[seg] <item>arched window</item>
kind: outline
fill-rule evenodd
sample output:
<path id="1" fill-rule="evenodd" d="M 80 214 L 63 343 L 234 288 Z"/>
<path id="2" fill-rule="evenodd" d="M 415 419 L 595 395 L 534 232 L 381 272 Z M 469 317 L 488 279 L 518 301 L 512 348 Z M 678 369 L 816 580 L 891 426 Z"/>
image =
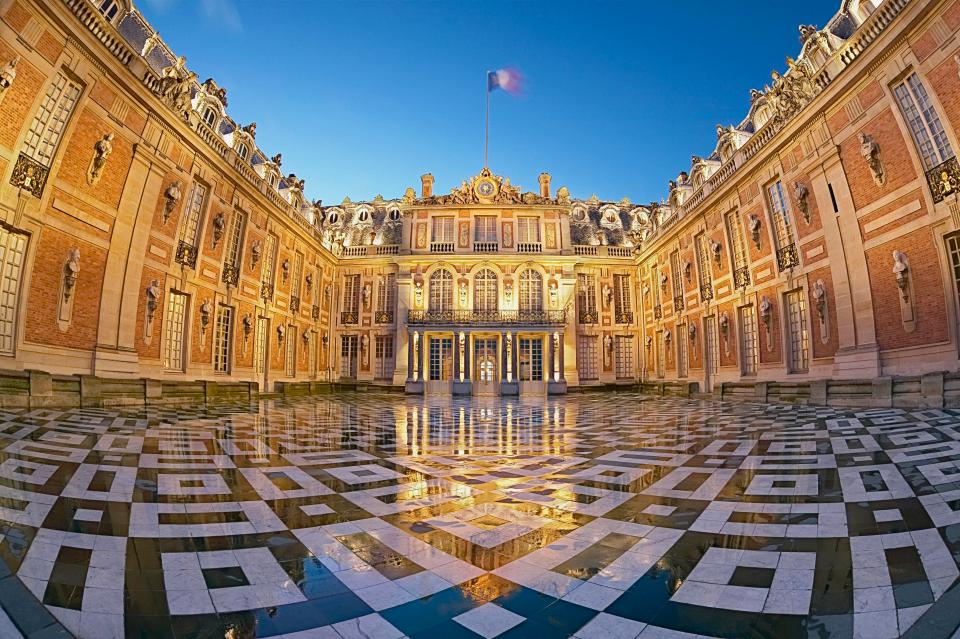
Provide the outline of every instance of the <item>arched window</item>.
<path id="1" fill-rule="evenodd" d="M 539 311 L 543 310 L 543 282 L 542 275 L 537 271 L 531 269 L 527 269 L 520 275 L 519 308 L 522 311 Z"/>
<path id="2" fill-rule="evenodd" d="M 240 158 L 245 161 L 247 159 L 249 152 L 248 147 L 242 142 L 238 147 L 237 151 Z"/>
<path id="3" fill-rule="evenodd" d="M 429 303 L 429 309 L 432 311 L 449 311 L 453 310 L 453 275 L 447 270 L 443 269 L 439 269 L 432 274 L 430 278 Z"/>
<path id="4" fill-rule="evenodd" d="M 498 293 L 497 276 L 491 269 L 482 269 L 475 274 L 474 283 L 474 305 L 473 307 L 475 311 L 494 312 L 498 311 Z"/>
<path id="5" fill-rule="evenodd" d="M 216 110 L 212 107 L 207 107 L 204 111 L 203 118 L 204 122 L 209 126 L 213 127 L 216 121 Z"/>

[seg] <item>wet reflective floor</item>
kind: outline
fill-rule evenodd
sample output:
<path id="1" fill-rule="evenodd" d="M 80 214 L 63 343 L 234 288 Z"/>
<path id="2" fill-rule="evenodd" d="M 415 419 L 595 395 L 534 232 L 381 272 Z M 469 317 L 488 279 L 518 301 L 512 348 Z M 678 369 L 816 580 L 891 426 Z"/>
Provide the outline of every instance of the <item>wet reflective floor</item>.
<path id="1" fill-rule="evenodd" d="M 911 629 L 921 637 L 949 636 L 960 620 L 960 608 L 949 631 L 928 621 L 960 575 L 960 410 L 841 410 L 651 398 L 631 393 L 591 393 L 531 401 L 500 399 L 436 399 L 364 392 L 228 407 L 0 411 L 0 558 L 69 631 L 81 637 L 365 639 L 485 637 L 678 638 L 698 637 L 897 637 Z"/>

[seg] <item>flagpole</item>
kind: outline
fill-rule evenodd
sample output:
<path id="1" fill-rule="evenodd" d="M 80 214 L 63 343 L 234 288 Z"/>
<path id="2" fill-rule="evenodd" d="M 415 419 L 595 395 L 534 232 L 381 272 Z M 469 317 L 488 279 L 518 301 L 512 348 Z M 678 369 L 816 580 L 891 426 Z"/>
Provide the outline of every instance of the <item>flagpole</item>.
<path id="1" fill-rule="evenodd" d="M 490 73 L 488 70 L 485 75 L 486 105 L 485 132 L 484 157 L 484 168 L 488 168 L 488 158 L 489 136 L 489 125 L 490 103 L 490 81 L 489 77 Z"/>

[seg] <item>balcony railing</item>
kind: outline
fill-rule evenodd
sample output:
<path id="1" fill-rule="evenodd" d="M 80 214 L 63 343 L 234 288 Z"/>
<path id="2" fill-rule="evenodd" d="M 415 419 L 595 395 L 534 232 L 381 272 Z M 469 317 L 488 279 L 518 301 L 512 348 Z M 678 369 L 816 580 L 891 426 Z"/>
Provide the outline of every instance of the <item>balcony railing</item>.
<path id="1" fill-rule="evenodd" d="M 633 256 L 634 249 L 629 247 L 591 245 L 573 245 L 574 254 L 580 256 L 593 256 L 606 257 L 629 258 Z"/>
<path id="2" fill-rule="evenodd" d="M 448 325 L 561 325 L 566 323 L 566 310 L 520 310 L 496 311 L 462 310 L 436 311 L 426 310 L 408 310 L 408 324 Z"/>
<path id="3" fill-rule="evenodd" d="M 598 313 L 595 311 L 581 311 L 579 314 L 579 324 L 598 324 Z"/>
<path id="4" fill-rule="evenodd" d="M 498 242 L 474 242 L 473 247 L 473 251 L 477 253 L 494 253 L 498 252 L 499 248 Z"/>
<path id="5" fill-rule="evenodd" d="M 360 246 L 347 246 L 342 249 L 342 257 L 352 257 L 367 256 L 367 246 Z"/>
<path id="6" fill-rule="evenodd" d="M 743 266 L 735 269 L 733 273 L 734 287 L 737 288 L 746 288 L 751 282 L 749 267 Z"/>
<path id="7" fill-rule="evenodd" d="M 320 309 L 319 305 L 313 304 L 311 310 L 311 318 L 315 321 L 319 320 L 320 316 Z"/>
<path id="8" fill-rule="evenodd" d="M 290 312 L 295 314 L 299 313 L 300 307 L 300 300 L 298 296 L 291 296 L 290 300 L 289 307 Z"/>
<path id="9" fill-rule="evenodd" d="M 260 297 L 266 300 L 272 299 L 274 291 L 274 286 L 272 282 L 262 282 L 261 284 Z"/>
<path id="10" fill-rule="evenodd" d="M 340 320 L 342 325 L 358 324 L 358 313 L 350 311 L 341 312 L 341 316 Z"/>
<path id="11" fill-rule="evenodd" d="M 683 294 L 679 294 L 674 296 L 673 300 L 675 312 L 684 309 L 684 298 Z"/>
<path id="12" fill-rule="evenodd" d="M 621 312 L 615 314 L 615 322 L 618 324 L 633 324 L 634 316 L 632 312 Z"/>
<path id="13" fill-rule="evenodd" d="M 517 253 L 542 253 L 542 244 L 539 242 L 521 242 L 517 244 Z"/>
<path id="14" fill-rule="evenodd" d="M 450 254 L 455 252 L 455 242 L 430 242 L 430 252 L 433 253 L 446 254 Z"/>
<path id="15" fill-rule="evenodd" d="M 395 255 L 399 253 L 399 245 L 394 244 L 390 245 L 379 245 L 375 246 L 375 251 L 376 255 Z"/>
<path id="16" fill-rule="evenodd" d="M 653 315 L 655 319 L 661 319 L 662 317 L 662 306 L 659 304 L 653 306 Z"/>
<path id="17" fill-rule="evenodd" d="M 955 156 L 926 172 L 927 181 L 935 204 L 941 201 L 946 197 L 950 195 L 956 195 L 960 189 L 960 163 Z"/>
<path id="18" fill-rule="evenodd" d="M 712 299 L 714 295 L 712 283 L 705 283 L 700 285 L 700 292 L 701 300 L 706 301 Z"/>
<path id="19" fill-rule="evenodd" d="M 197 246 L 189 244 L 180 239 L 175 255 L 175 262 L 179 263 L 192 269 L 195 269 L 197 260 L 198 252 Z"/>
<path id="20" fill-rule="evenodd" d="M 394 319 L 394 315 L 393 311 L 378 311 L 375 315 L 375 322 L 379 324 L 388 324 L 393 323 Z"/>
<path id="21" fill-rule="evenodd" d="M 799 265 L 798 253 L 795 245 L 792 243 L 784 247 L 777 249 L 776 253 L 778 268 L 781 270 L 789 269 Z"/>
<path id="22" fill-rule="evenodd" d="M 223 282 L 229 286 L 234 287 L 238 285 L 240 271 L 239 266 L 233 264 L 225 263 L 223 269 L 221 278 Z"/>

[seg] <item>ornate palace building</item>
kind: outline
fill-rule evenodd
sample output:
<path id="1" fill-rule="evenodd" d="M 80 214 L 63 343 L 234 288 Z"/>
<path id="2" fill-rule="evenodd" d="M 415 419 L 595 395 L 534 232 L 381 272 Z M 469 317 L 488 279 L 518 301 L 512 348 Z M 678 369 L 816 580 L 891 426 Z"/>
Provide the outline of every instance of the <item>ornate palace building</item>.
<path id="1" fill-rule="evenodd" d="M 524 190 L 486 168 L 442 194 L 429 173 L 400 197 L 328 206 L 304 197 L 304 182 L 256 143 L 256 125 L 231 119 L 225 87 L 198 77 L 127 0 L 0 0 L 0 365 L 4 403 L 159 401 L 228 389 L 312 389 L 321 382 L 384 385 L 414 393 L 534 395 L 624 384 L 667 389 L 814 401 L 932 401 L 958 391 L 958 286 L 960 282 L 960 137 L 960 2 L 953 0 L 845 0 L 824 27 L 800 26 L 799 44 L 785 44 L 786 64 L 762 90 L 753 90 L 742 122 L 717 126 L 715 146 L 670 183 L 669 196 L 650 204 L 573 198 L 542 172 L 535 190 Z"/>

